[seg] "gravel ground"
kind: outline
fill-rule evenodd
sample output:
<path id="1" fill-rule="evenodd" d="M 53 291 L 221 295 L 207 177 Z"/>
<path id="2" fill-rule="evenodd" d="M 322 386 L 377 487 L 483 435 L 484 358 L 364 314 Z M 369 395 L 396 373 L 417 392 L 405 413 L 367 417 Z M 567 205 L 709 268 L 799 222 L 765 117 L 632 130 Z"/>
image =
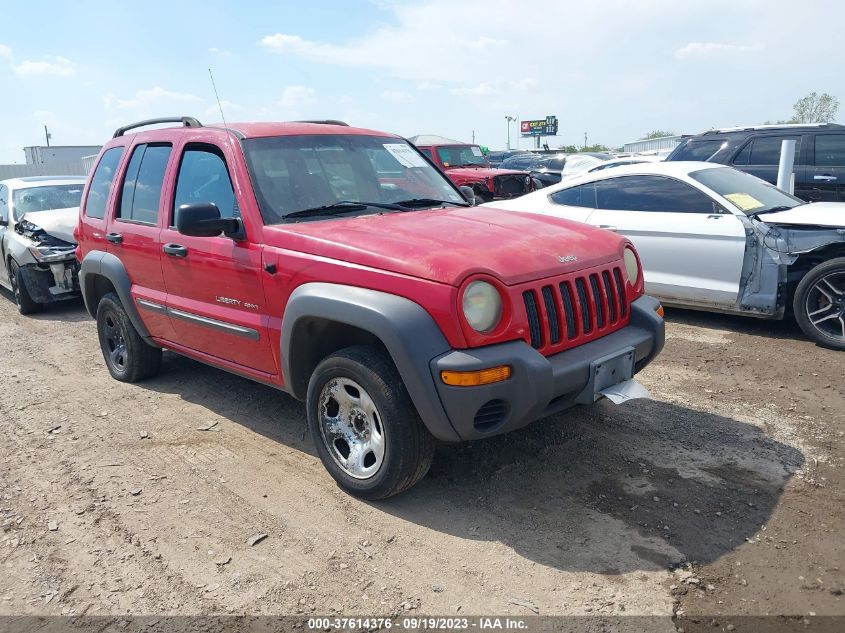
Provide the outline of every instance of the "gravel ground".
<path id="1" fill-rule="evenodd" d="M 486 614 L 677 615 L 676 626 L 703 617 L 774 614 L 845 615 L 843 432 L 845 428 L 845 354 L 821 349 L 803 339 L 795 325 L 670 310 L 665 353 L 640 376 L 654 399 L 574 410 L 537 423 L 520 432 L 467 445 L 439 447 L 431 474 L 408 493 L 382 503 L 365 503 L 340 492 L 323 469 L 305 432 L 304 406 L 278 391 L 168 353 L 160 377 L 134 386 L 112 381 L 102 362 L 94 325 L 77 302 L 25 318 L 4 295 L 0 300 L 0 336 L 5 345 L 0 371 L 0 614 Z"/>

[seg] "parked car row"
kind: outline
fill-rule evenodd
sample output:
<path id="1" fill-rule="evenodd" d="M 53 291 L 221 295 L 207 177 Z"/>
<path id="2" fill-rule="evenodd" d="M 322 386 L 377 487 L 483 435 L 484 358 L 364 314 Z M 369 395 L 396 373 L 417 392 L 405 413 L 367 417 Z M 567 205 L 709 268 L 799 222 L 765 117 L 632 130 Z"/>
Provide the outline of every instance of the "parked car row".
<path id="1" fill-rule="evenodd" d="M 643 163 L 607 166 L 536 191 L 529 172 L 491 169 L 478 146 L 416 137 L 416 144 L 393 134 L 350 127 L 338 121 L 204 125 L 190 116 L 142 121 L 119 128 L 102 149 L 85 184 L 67 179 L 0 182 L 4 266 L 21 313 L 77 290 L 96 325 L 105 365 L 116 381 L 136 382 L 158 374 L 163 348 L 285 391 L 306 403 L 309 429 L 322 463 L 343 489 L 367 499 L 381 499 L 404 491 L 426 475 L 437 443 L 471 440 L 511 431 L 542 417 L 606 397 L 616 402 L 647 395 L 633 377 L 659 354 L 664 344 L 663 307 L 646 289 L 670 303 L 780 319 L 791 304 L 806 334 L 823 345 L 845 350 L 845 232 L 841 205 L 807 204 L 735 169 L 706 163 Z M 146 128 L 176 122 L 179 127 Z"/>

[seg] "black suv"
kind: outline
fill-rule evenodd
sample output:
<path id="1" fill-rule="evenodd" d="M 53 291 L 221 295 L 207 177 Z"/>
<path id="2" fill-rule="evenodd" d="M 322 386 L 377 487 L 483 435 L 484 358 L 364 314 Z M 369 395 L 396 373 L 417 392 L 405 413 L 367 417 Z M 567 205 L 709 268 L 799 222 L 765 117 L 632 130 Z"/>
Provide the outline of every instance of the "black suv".
<path id="1" fill-rule="evenodd" d="M 845 126 L 830 123 L 807 125 L 779 125 L 711 130 L 684 140 L 665 160 L 670 161 L 704 161 L 721 163 L 749 173 L 774 184 L 776 182 L 782 140 L 796 140 L 796 149 L 794 166 L 795 180 L 795 195 L 807 201 L 845 201 Z"/>

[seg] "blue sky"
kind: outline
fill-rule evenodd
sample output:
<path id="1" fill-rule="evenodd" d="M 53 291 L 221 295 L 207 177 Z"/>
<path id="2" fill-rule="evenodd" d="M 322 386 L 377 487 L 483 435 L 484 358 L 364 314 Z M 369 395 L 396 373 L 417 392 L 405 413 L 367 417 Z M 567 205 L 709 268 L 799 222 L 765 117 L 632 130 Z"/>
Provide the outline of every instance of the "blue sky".
<path id="1" fill-rule="evenodd" d="M 209 122 L 220 120 L 206 69 L 212 67 L 229 121 L 340 118 L 352 124 L 405 134 L 431 133 L 478 142 L 497 149 L 505 146 L 507 114 L 527 119 L 558 115 L 561 135 L 549 144 L 582 143 L 585 130 L 591 141 L 617 146 L 657 128 L 692 133 L 715 126 L 749 124 L 790 117 L 792 103 L 810 91 L 828 92 L 845 101 L 845 75 L 842 71 L 845 4 L 836 0 L 806 0 L 802 3 L 775 0 L 653 0 L 589 2 L 486 0 L 235 2 L 229 1 L 120 3 L 81 0 L 74 2 L 3 2 L 4 29 L 0 34 L 0 163 L 24 162 L 23 146 L 43 143 L 43 124 L 48 124 L 55 144 L 100 144 L 121 124 L 153 116 L 190 114 Z"/>

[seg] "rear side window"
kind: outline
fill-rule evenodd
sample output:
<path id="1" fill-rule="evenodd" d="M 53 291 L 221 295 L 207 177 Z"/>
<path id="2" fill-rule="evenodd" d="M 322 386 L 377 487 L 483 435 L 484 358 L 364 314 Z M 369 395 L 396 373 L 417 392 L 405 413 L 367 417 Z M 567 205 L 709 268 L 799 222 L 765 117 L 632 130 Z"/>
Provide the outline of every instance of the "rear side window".
<path id="1" fill-rule="evenodd" d="M 707 161 L 717 153 L 722 147 L 725 141 L 721 139 L 712 139 L 714 140 L 690 141 L 678 147 L 671 160 L 684 161 Z"/>
<path id="2" fill-rule="evenodd" d="M 104 153 L 93 174 L 89 188 L 85 208 L 85 216 L 92 218 L 101 219 L 105 217 L 106 206 L 117 167 L 124 151 L 124 147 L 114 147 Z"/>
<path id="3" fill-rule="evenodd" d="M 596 204 L 595 187 L 593 183 L 572 187 L 556 192 L 550 196 L 553 203 L 564 205 L 578 207 L 596 208 Z"/>
<path id="4" fill-rule="evenodd" d="M 188 146 L 183 155 L 178 174 L 174 204 L 174 223 L 175 221 L 175 212 L 181 205 L 197 203 L 212 203 L 217 206 L 223 218 L 239 217 L 239 211 L 235 203 L 234 192 L 225 162 L 219 151 L 210 146 Z"/>
<path id="5" fill-rule="evenodd" d="M 796 140 L 794 163 L 797 163 L 800 152 L 800 148 L 801 136 L 768 136 L 755 138 L 743 148 L 734 160 L 734 164 L 741 165 L 772 165 L 779 165 L 782 141 L 787 140 Z"/>
<path id="6" fill-rule="evenodd" d="M 164 176 L 171 151 L 171 145 L 149 145 L 145 144 L 135 147 L 127 169 L 122 189 L 120 206 L 117 217 L 124 220 L 146 224 L 156 224 L 157 222 Z"/>
<path id="7" fill-rule="evenodd" d="M 596 182 L 596 194 L 597 208 L 609 210 L 626 210 L 648 212 L 704 213 L 713 213 L 713 203 L 707 195 L 688 184 L 668 177 L 643 175 L 618 177 Z"/>
<path id="8" fill-rule="evenodd" d="M 837 134 L 821 135 L 816 135 L 815 142 L 815 165 L 827 167 L 830 166 L 845 166 L 845 134 Z"/>

